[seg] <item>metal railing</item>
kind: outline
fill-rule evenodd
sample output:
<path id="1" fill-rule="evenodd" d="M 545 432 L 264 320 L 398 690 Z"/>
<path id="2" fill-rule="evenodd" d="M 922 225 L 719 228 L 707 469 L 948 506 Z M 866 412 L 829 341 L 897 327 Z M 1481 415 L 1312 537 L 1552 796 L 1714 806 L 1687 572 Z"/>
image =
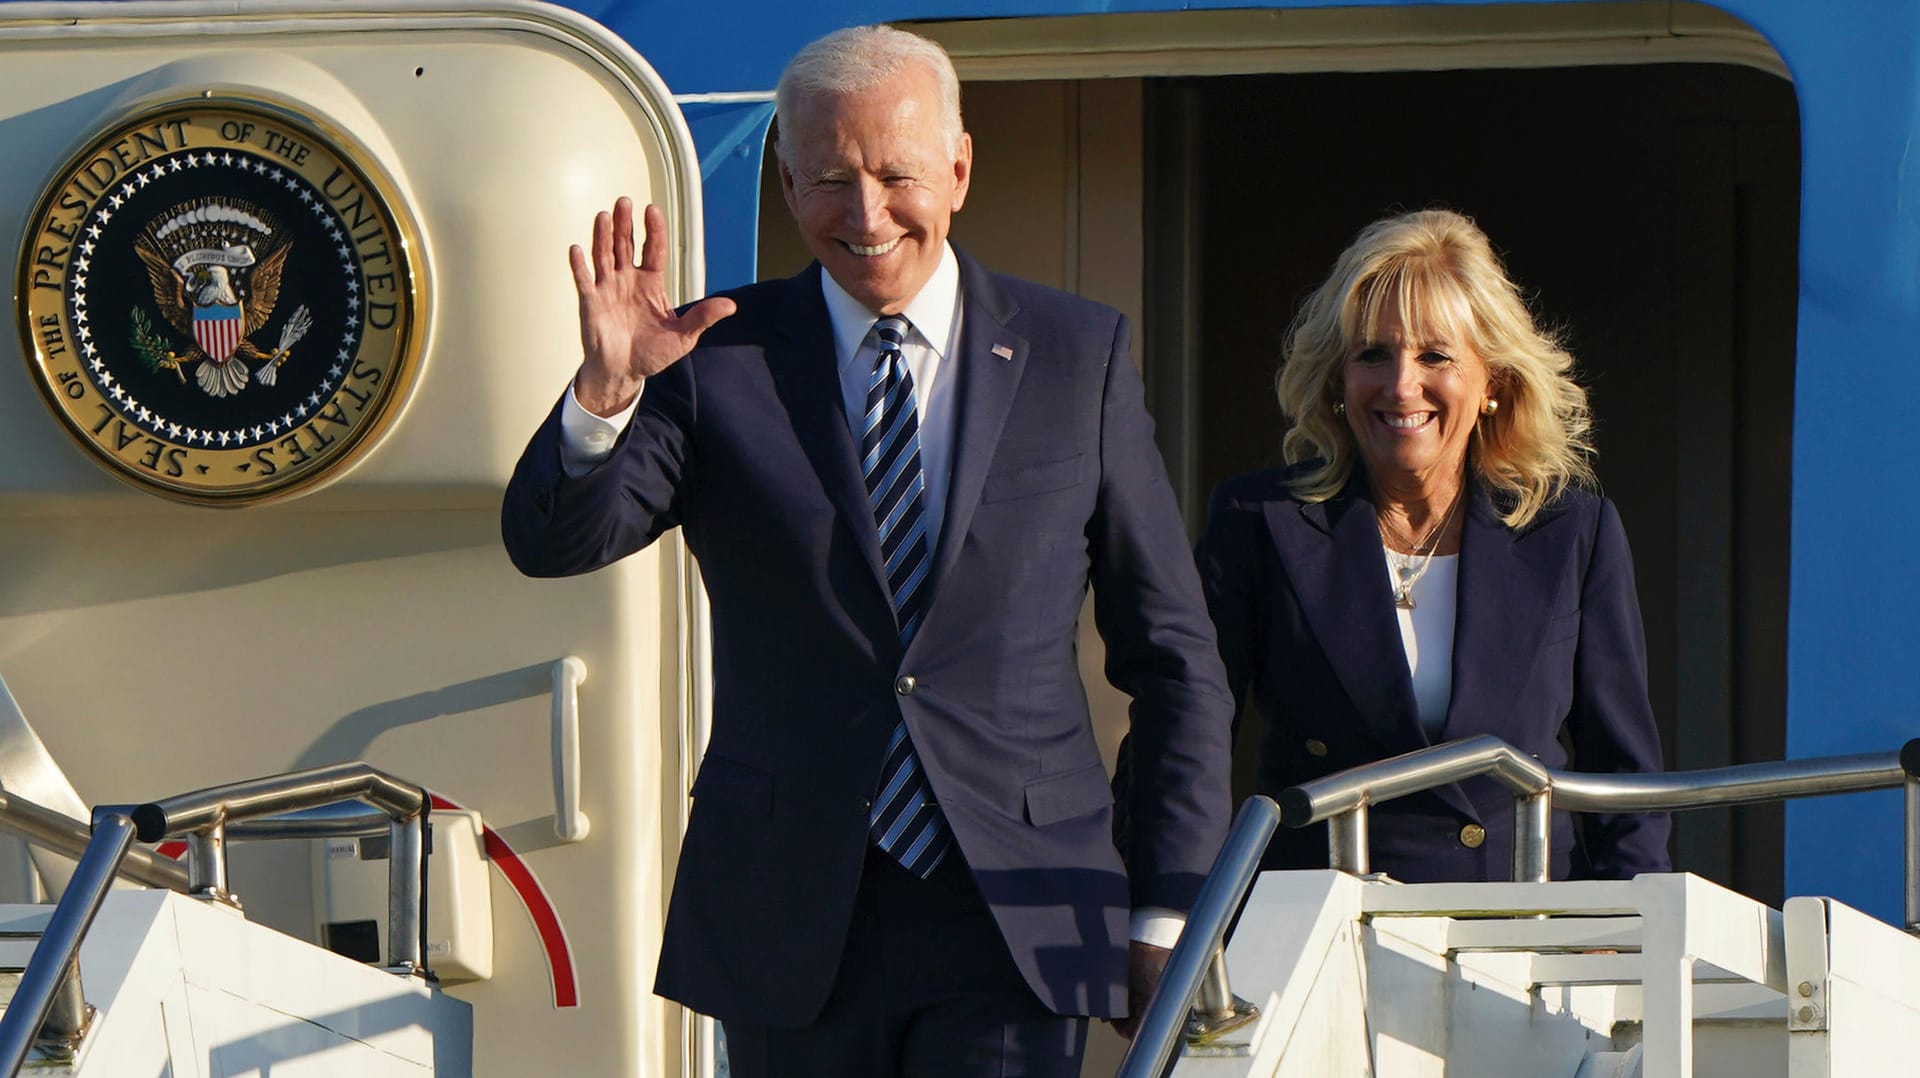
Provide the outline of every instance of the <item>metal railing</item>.
<path id="1" fill-rule="evenodd" d="M 1528 840 L 1515 842 L 1512 869 L 1514 880 L 1539 881 L 1547 880 L 1553 776 L 1539 761 L 1488 734 L 1412 752 L 1282 791 L 1279 801 L 1283 822 L 1296 828 L 1325 819 L 1329 821 L 1330 867 L 1363 876 L 1371 871 L 1367 834 L 1367 808 L 1372 804 L 1395 799 L 1474 776 L 1487 775 L 1507 786 L 1514 796 L 1515 834 Z M 1360 776 L 1354 781 L 1336 781 L 1348 776 Z"/>
<path id="2" fill-rule="evenodd" d="M 1551 851 L 1550 812 L 1555 806 L 1581 812 L 1680 811 L 1904 787 L 1906 798 L 1904 927 L 1920 934 L 1920 781 L 1908 765 L 1920 766 L 1920 739 L 1911 740 L 1900 751 L 1742 765 L 1685 772 L 1591 774 L 1550 770 L 1496 737 L 1481 735 L 1339 772 L 1281 792 L 1282 822 L 1296 828 L 1327 820 L 1331 866 L 1363 874 L 1368 871 L 1365 813 L 1368 805 L 1483 775 L 1499 778 L 1514 791 L 1516 820 L 1512 880 L 1545 881 Z M 1539 790 L 1515 776 L 1532 770 L 1547 780 Z"/>
<path id="3" fill-rule="evenodd" d="M 104 814 L 91 825 L 15 794 L 0 792 L 0 827 L 38 846 L 76 859 L 77 866 L 67 888 L 98 893 L 98 899 L 57 908 L 40 938 L 68 957 L 65 963 L 30 965 L 5 1013 L 19 1012 L 10 1024 L 0 1022 L 0 1064 L 10 1076 L 37 1044 L 48 1059 L 69 1058 L 90 1024 L 92 1011 L 85 1001 L 77 962 L 63 942 L 82 936 L 116 877 L 183 892 L 188 888 L 187 868 L 152 851 L 131 846 L 132 824 L 124 814 Z"/>
<path id="4" fill-rule="evenodd" d="M 86 853 L 93 835 L 88 822 L 76 819 L 17 795 L 0 791 L 0 830 L 6 830 L 33 844 L 78 860 Z M 118 868 L 118 876 L 146 885 L 186 892 L 188 880 L 184 866 L 151 850 L 135 847 L 127 852 Z"/>
<path id="5" fill-rule="evenodd" d="M 430 802 L 423 788 L 406 784 L 362 762 L 326 766 L 210 788 L 139 806 L 131 812 L 141 841 L 151 843 L 184 837 L 188 845 L 189 894 L 236 905 L 227 887 L 226 850 L 228 824 L 312 810 L 349 801 L 362 801 L 386 814 L 390 839 L 388 969 L 410 974 L 423 970 L 424 831 Z M 309 818 L 269 826 L 283 837 L 307 837 L 339 833 L 330 820 Z"/>
<path id="6" fill-rule="evenodd" d="M 1134 1036 L 1115 1078 L 1161 1078 L 1170 1070 L 1184 1035 L 1212 1030 L 1191 1031 L 1194 1019 L 1214 1027 L 1235 1028 L 1257 1017 L 1257 1010 L 1232 995 L 1227 979 L 1222 948 L 1225 933 L 1258 869 L 1260 859 L 1281 820 L 1281 811 L 1272 799 L 1256 795 L 1243 805 L 1173 949 L 1156 990 L 1140 1018 Z"/>
<path id="7" fill-rule="evenodd" d="M 135 827 L 125 814 L 108 812 L 97 815 L 89 842 L 0 1021 L 0 1074 L 16 1075 L 37 1043 L 54 1059 L 69 1061 L 90 1024 L 92 1009 L 85 1003 L 77 960 L 79 945 L 106 895 L 132 843 Z"/>
<path id="8" fill-rule="evenodd" d="M 425 791 L 356 761 L 201 790 L 134 807 L 114 806 L 96 810 L 90 839 L 81 824 L 36 806 L 24 814 L 31 821 L 23 826 L 17 797 L 0 801 L 0 824 L 64 853 L 77 854 L 80 861 L 0 1021 L 0 1074 L 13 1078 L 36 1046 L 53 1059 L 71 1059 L 92 1017 L 79 981 L 78 953 L 84 936 L 118 874 L 238 907 L 227 887 L 225 846 L 228 839 L 315 838 L 388 834 L 390 842 L 388 971 L 411 976 L 424 973 L 425 895 L 425 826 L 431 803 Z M 132 845 L 134 839 L 149 843 L 185 837 L 189 863 L 183 867 Z"/>
<path id="9" fill-rule="evenodd" d="M 1207 982 L 1228 999 L 1224 965 L 1217 958 L 1226 927 L 1246 895 L 1277 822 L 1296 828 L 1327 821 L 1330 866 L 1362 876 L 1371 870 L 1366 822 L 1371 805 L 1480 776 L 1493 777 L 1512 792 L 1515 824 L 1511 879 L 1521 882 L 1546 882 L 1551 858 L 1551 810 L 1556 806 L 1579 812 L 1679 811 L 1897 788 L 1905 789 L 1905 928 L 1920 935 L 1920 739 L 1909 740 L 1899 751 L 1735 766 L 1686 772 L 1592 774 L 1551 770 L 1495 736 L 1480 735 L 1353 768 L 1282 791 L 1277 803 L 1255 796 L 1244 806 L 1205 884 L 1116 1078 L 1165 1078 L 1172 1070 L 1183 1031 L 1182 1016 Z"/>

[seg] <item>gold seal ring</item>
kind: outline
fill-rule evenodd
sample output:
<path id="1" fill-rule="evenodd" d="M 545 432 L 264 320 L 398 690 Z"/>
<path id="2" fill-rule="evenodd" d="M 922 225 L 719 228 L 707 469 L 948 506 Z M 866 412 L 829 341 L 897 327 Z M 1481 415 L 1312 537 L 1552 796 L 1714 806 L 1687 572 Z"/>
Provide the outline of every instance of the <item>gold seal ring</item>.
<path id="1" fill-rule="evenodd" d="M 28 364 L 44 398 L 76 440 L 115 475 L 160 496 L 201 505 L 242 506 L 307 492 L 359 459 L 397 415 L 418 374 L 422 298 L 412 262 L 419 234 L 386 180 L 340 137 L 290 110 L 257 101 L 206 97 L 169 104 L 120 121 L 91 139 L 49 182 L 27 227 L 16 280 L 20 323 Z"/>

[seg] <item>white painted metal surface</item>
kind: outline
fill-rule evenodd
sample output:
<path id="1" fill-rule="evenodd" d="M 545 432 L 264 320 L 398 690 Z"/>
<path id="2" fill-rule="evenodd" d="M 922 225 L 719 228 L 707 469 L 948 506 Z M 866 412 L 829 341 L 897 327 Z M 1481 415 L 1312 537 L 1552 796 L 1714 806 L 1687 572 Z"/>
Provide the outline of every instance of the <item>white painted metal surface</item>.
<path id="1" fill-rule="evenodd" d="M 1790 1073 L 1793 1078 L 1840 1078 L 1844 1076 L 1913 1073 L 1920 1070 L 1920 940 L 1828 898 L 1792 898 L 1783 907 L 1788 931 L 1786 955 Z"/>
<path id="2" fill-rule="evenodd" d="M 384 973 L 246 921 L 231 909 L 163 891 L 130 891 L 110 895 L 79 958 L 88 996 L 99 1012 L 73 1072 L 83 1076 L 170 1076 L 177 1078 L 254 1075 L 401 1078 L 471 1074 L 472 1015 L 470 1006 L 416 980 Z M 0 931 L 36 930 L 46 920 L 44 907 L 0 906 Z"/>
<path id="3" fill-rule="evenodd" d="M 1611 882 L 1399 885 L 1322 872 L 1267 873 L 1257 882 L 1227 952 L 1235 991 L 1261 1005 L 1263 1016 L 1236 1050 L 1186 1056 L 1173 1072 L 1181 1078 L 1312 1075 L 1399 1078 L 1575 1076 L 1579 1078 L 1818 1078 L 1911 1073 L 1920 1050 L 1920 940 L 1827 899 L 1793 899 L 1783 914 L 1691 875 L 1665 874 Z"/>

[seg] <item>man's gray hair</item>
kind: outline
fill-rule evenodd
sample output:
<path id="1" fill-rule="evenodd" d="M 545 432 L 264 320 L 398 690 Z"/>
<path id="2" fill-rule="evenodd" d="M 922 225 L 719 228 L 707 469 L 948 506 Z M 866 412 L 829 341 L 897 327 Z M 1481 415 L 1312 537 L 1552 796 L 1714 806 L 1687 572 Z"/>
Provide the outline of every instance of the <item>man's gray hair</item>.
<path id="1" fill-rule="evenodd" d="M 889 26 L 871 25 L 842 29 L 807 44 L 792 58 L 781 75 L 775 93 L 777 117 L 793 116 L 799 101 L 819 96 L 838 96 L 862 91 L 890 79 L 910 63 L 923 63 L 935 77 L 940 99 L 942 132 L 949 154 L 957 154 L 963 133 L 959 82 L 948 53 L 934 41 Z M 785 122 L 779 125 L 775 148 L 783 162 L 792 160 Z"/>

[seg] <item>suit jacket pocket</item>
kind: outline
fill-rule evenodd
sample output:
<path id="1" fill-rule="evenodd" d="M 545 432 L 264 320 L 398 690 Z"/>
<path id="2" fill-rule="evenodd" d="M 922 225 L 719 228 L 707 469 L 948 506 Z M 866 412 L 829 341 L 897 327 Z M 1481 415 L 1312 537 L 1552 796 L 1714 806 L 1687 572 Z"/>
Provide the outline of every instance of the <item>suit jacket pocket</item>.
<path id="1" fill-rule="evenodd" d="M 1112 806 L 1112 793 L 1104 766 L 1097 762 L 1089 767 L 1036 780 L 1025 787 L 1025 808 L 1028 821 L 1033 825 L 1041 826 L 1087 814 Z"/>
<path id="2" fill-rule="evenodd" d="M 1077 454 L 1068 458 L 991 472 L 987 475 L 982 494 L 982 503 L 1016 499 L 1068 488 L 1079 484 L 1083 479 L 1085 454 Z"/>
<path id="3" fill-rule="evenodd" d="M 773 777 L 762 770 L 734 760 L 709 754 L 704 757 L 691 791 L 692 798 L 710 805 L 725 804 L 735 811 L 747 814 L 767 815 L 772 811 Z"/>

